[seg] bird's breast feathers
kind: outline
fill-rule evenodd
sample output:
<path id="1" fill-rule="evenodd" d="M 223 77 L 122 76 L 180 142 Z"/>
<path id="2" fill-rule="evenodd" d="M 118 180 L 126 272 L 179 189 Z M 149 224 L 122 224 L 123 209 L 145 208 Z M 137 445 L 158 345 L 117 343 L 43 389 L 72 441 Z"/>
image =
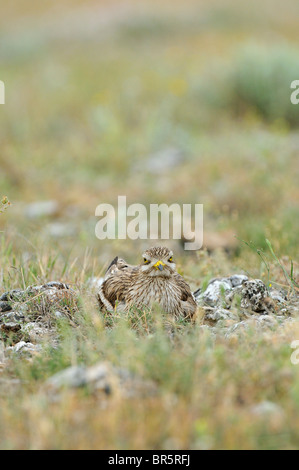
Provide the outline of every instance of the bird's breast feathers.
<path id="1" fill-rule="evenodd" d="M 155 303 L 159 303 L 161 305 L 162 309 L 171 314 L 172 310 L 178 308 L 178 304 L 180 301 L 180 293 L 177 285 L 168 278 L 160 276 L 148 278 L 147 276 L 143 276 L 135 281 L 129 289 L 128 291 L 126 300 L 128 305 L 143 306 L 150 306 Z"/>

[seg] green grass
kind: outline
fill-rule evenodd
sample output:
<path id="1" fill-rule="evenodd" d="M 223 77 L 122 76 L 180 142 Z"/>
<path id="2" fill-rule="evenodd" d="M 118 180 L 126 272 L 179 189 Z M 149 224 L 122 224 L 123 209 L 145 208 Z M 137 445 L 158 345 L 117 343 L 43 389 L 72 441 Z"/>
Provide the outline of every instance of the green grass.
<path id="1" fill-rule="evenodd" d="M 299 69 L 294 46 L 287 42 L 279 41 L 271 44 L 250 42 L 241 45 L 229 62 L 224 64 L 222 59 L 218 68 L 218 73 L 215 65 L 216 82 L 213 90 L 206 89 L 210 104 L 229 109 L 234 116 L 243 118 L 247 115 L 255 114 L 265 121 L 273 124 L 277 127 L 298 127 L 299 115 L 297 107 L 292 104 L 290 100 L 291 91 L 290 86 L 295 77 L 299 77 Z"/>

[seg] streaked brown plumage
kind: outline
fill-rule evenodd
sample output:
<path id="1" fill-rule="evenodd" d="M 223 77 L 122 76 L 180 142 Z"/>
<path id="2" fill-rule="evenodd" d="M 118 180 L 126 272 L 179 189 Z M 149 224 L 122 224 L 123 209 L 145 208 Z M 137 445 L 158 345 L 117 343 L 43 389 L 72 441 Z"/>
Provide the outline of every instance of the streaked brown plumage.
<path id="1" fill-rule="evenodd" d="M 167 247 L 154 247 L 147 250 L 143 253 L 143 263 L 135 267 L 127 264 L 124 260 L 117 257 L 113 260 L 106 272 L 104 281 L 99 290 L 98 295 L 99 304 L 101 309 L 111 312 L 116 308 L 126 311 L 133 307 L 140 309 L 147 307 L 151 307 L 154 303 L 158 303 L 165 312 L 177 318 L 190 318 L 194 315 L 196 308 L 196 303 L 189 286 L 182 276 L 175 271 L 176 266 L 173 260 L 173 254 Z"/>

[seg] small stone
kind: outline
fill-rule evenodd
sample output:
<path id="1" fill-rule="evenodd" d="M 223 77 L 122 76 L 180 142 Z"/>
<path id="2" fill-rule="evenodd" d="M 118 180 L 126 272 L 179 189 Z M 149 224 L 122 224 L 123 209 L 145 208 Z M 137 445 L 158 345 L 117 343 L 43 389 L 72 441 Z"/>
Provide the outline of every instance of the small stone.
<path id="1" fill-rule="evenodd" d="M 107 393 L 110 393 L 111 389 L 111 385 L 112 369 L 106 364 L 101 362 L 90 367 L 80 366 L 72 366 L 65 369 L 51 377 L 47 382 L 47 383 L 51 388 L 58 389 L 65 387 L 76 388 L 85 386 L 89 386 L 94 390 L 103 390 Z"/>
<path id="2" fill-rule="evenodd" d="M 235 274 L 237 275 L 232 275 L 229 279 L 231 283 L 233 288 L 241 285 L 246 281 L 248 281 L 248 277 L 245 275 L 239 275 Z"/>
<path id="3" fill-rule="evenodd" d="M 87 280 L 87 284 L 90 289 L 95 290 L 97 291 L 103 283 L 104 281 L 104 277 L 92 277 Z"/>
<path id="4" fill-rule="evenodd" d="M 53 200 L 48 200 L 50 201 L 40 201 L 32 203 L 27 205 L 24 212 L 27 217 L 31 219 L 36 219 L 44 217 L 54 216 L 57 215 L 59 209 L 59 205 L 57 201 Z"/>
<path id="5" fill-rule="evenodd" d="M 28 322 L 20 327 L 22 330 L 22 332 L 27 334 L 30 340 L 34 342 L 38 342 L 49 334 L 49 329 L 42 326 L 39 323 L 35 322 Z"/>
<path id="6" fill-rule="evenodd" d="M 8 302 L 2 301 L 0 303 L 0 312 L 7 312 L 12 310 L 12 309 L 11 305 Z"/>
<path id="7" fill-rule="evenodd" d="M 36 345 L 32 343 L 23 341 L 20 341 L 13 346 L 7 348 L 7 351 L 11 351 L 17 353 L 29 353 L 31 354 L 41 350 L 41 346 L 40 345 Z"/>
<path id="8" fill-rule="evenodd" d="M 108 366 L 104 363 L 99 363 L 86 369 L 86 380 L 87 384 L 91 385 L 94 389 L 98 390 L 102 390 L 109 394 L 111 393 L 112 389 L 113 374 L 111 369 L 109 370 Z"/>
<path id="9" fill-rule="evenodd" d="M 229 310 L 222 308 L 216 308 L 218 309 L 213 309 L 213 311 L 206 314 L 205 319 L 215 321 L 223 320 L 227 320 L 231 318 L 232 316 L 232 312 Z"/>
<path id="10" fill-rule="evenodd" d="M 24 316 L 21 312 L 10 311 L 9 313 L 6 313 L 1 316 L 0 321 L 1 322 L 18 322 L 23 321 L 25 317 Z"/>
<path id="11" fill-rule="evenodd" d="M 71 366 L 57 373 L 48 379 L 47 384 L 54 389 L 58 389 L 64 387 L 81 387 L 86 385 L 86 368 L 82 366 Z"/>
<path id="12" fill-rule="evenodd" d="M 277 325 L 278 319 L 276 315 L 275 317 L 272 315 L 262 315 L 258 317 L 257 316 L 257 320 L 259 324 L 260 324 L 262 328 L 270 328 Z"/>
<path id="13" fill-rule="evenodd" d="M 185 160 L 185 156 L 182 151 L 176 148 L 169 147 L 159 151 L 150 155 L 144 163 L 143 161 L 143 172 L 145 167 L 150 173 L 159 175 L 168 171 L 180 165 Z"/>
<path id="14" fill-rule="evenodd" d="M 153 394 L 156 390 L 155 383 L 145 380 L 124 369 L 116 368 L 110 364 L 105 362 L 100 362 L 90 367 L 80 366 L 71 366 L 59 372 L 48 379 L 46 384 L 52 391 L 56 392 L 65 387 L 70 388 L 77 388 L 87 386 L 93 392 L 103 391 L 107 396 L 117 391 L 127 397 L 139 396 L 145 394 Z"/>
<path id="15" fill-rule="evenodd" d="M 63 289 L 69 289 L 69 286 L 67 284 L 57 281 L 52 281 L 43 285 L 42 288 L 46 289 L 49 288 Z"/>
<path id="16" fill-rule="evenodd" d="M 56 222 L 52 222 L 54 223 L 48 224 L 45 228 L 45 232 L 49 235 L 54 238 L 61 238 L 65 237 L 74 236 L 76 232 L 76 230 L 74 226 L 68 223 Z"/>
<path id="17" fill-rule="evenodd" d="M 281 303 L 284 304 L 286 303 L 287 299 L 286 293 L 283 292 L 276 289 L 271 289 L 270 292 L 270 297 L 274 300 L 276 300 Z"/>
<path id="18" fill-rule="evenodd" d="M 216 306 L 219 301 L 224 300 L 223 297 L 224 293 L 232 288 L 230 283 L 229 280 L 225 279 L 213 279 L 208 285 L 206 289 L 203 293 L 198 296 L 198 299 L 202 299 L 205 302 L 212 306 Z"/>
<path id="19" fill-rule="evenodd" d="M 273 402 L 269 401 L 263 401 L 259 403 L 258 404 L 251 407 L 251 412 L 256 415 L 259 416 L 272 416 L 274 415 L 280 418 L 284 417 L 284 411 L 280 406 Z"/>
<path id="20" fill-rule="evenodd" d="M 3 293 L 0 297 L 0 302 L 3 301 L 7 301 L 9 300 L 8 296 L 9 292 L 7 292 Z"/>
<path id="21" fill-rule="evenodd" d="M 265 284 L 259 279 L 244 281 L 241 292 L 242 299 L 241 300 L 241 307 L 245 309 L 251 310 L 254 312 L 262 314 L 268 314 L 269 312 L 274 310 L 275 305 L 273 301 L 269 296 Z"/>
<path id="22" fill-rule="evenodd" d="M 54 314 L 54 316 L 58 319 L 65 318 L 65 314 L 59 311 L 55 311 Z"/>
<path id="23" fill-rule="evenodd" d="M 22 341 L 18 342 L 15 346 L 14 344 L 13 349 L 15 352 L 19 352 L 26 344 L 28 345 L 29 344 L 31 345 L 32 343 L 26 343 L 25 341 Z"/>
<path id="24" fill-rule="evenodd" d="M 20 324 L 13 322 L 8 322 L 0 325 L 0 330 L 1 330 L 7 333 L 14 332 L 16 332 L 20 330 L 21 328 Z"/>
<path id="25" fill-rule="evenodd" d="M 13 289 L 13 290 L 6 292 L 0 296 L 0 301 L 6 301 L 4 302 L 13 301 L 18 301 L 22 300 L 24 293 L 24 291 L 20 289 Z"/>

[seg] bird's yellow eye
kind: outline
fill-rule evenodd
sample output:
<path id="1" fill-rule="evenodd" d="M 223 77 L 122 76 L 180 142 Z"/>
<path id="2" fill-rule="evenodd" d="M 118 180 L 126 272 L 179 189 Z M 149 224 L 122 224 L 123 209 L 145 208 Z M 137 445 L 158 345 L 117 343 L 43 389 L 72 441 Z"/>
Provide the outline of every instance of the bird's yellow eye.
<path id="1" fill-rule="evenodd" d="M 148 264 L 151 262 L 145 258 L 143 258 L 144 262 L 144 264 Z"/>
<path id="2" fill-rule="evenodd" d="M 172 262 L 173 261 L 173 257 L 171 257 L 167 260 L 170 262 Z"/>

